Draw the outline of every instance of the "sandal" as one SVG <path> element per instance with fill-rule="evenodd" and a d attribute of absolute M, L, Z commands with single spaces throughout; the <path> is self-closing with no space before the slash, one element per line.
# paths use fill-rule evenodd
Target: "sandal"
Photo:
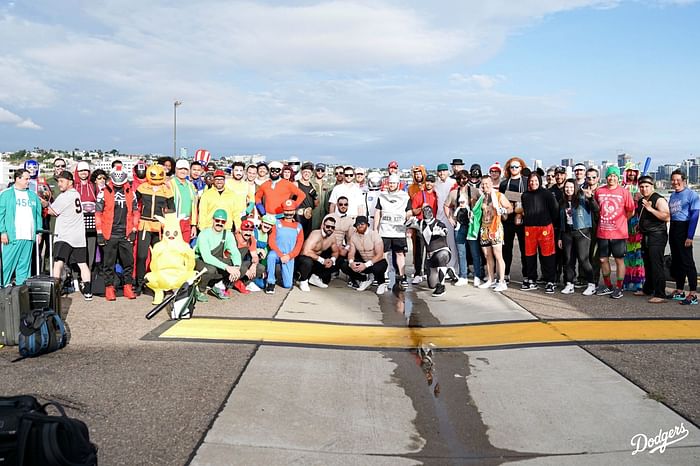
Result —
<path fill-rule="evenodd" d="M 653 297 L 649 299 L 648 302 L 654 304 L 658 304 L 665 303 L 666 301 L 665 299 L 658 297 Z"/>
<path fill-rule="evenodd" d="M 638 290 L 633 293 L 634 296 L 646 296 L 646 295 L 642 290 Z"/>

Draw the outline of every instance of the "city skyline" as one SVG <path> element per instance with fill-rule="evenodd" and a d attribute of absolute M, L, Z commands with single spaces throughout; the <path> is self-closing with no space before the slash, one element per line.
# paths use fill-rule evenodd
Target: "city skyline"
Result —
<path fill-rule="evenodd" d="M 177 147 L 205 148 L 217 156 L 238 153 L 263 153 L 270 159 L 298 158 L 333 163 L 351 162 L 363 165 L 379 160 L 398 160 L 403 165 L 456 158 L 483 163 L 515 155 L 550 166 L 567 157 L 583 160 L 613 160 L 619 153 L 631 153 L 638 164 L 651 155 L 653 167 L 694 157 L 700 145 L 696 132 L 700 119 L 695 110 L 700 104 L 694 80 L 700 70 L 695 51 L 699 41 L 700 4 L 687 0 L 603 1 L 561 0 L 510 2 L 357 2 L 152 2 L 120 1 L 107 5 L 73 0 L 59 7 L 49 2 L 0 1 L 0 73 L 6 83 L 0 91 L 0 152 L 38 147 L 68 150 L 76 146 L 132 153 L 173 153 L 173 102 L 183 102 L 177 109 Z"/>

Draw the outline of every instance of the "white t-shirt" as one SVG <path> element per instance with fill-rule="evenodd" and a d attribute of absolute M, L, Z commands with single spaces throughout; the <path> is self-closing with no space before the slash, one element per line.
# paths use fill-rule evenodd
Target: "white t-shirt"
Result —
<path fill-rule="evenodd" d="M 16 204 L 15 213 L 15 227 L 16 239 L 21 240 L 34 240 L 33 235 L 35 231 L 33 210 L 31 205 L 29 203 L 29 194 L 27 190 L 23 190 L 15 189 Z"/>
<path fill-rule="evenodd" d="M 344 183 L 334 187 L 329 198 L 329 203 L 337 204 L 338 198 L 343 196 L 348 199 L 348 215 L 354 218 L 359 215 L 366 215 L 363 192 L 356 183 Z"/>

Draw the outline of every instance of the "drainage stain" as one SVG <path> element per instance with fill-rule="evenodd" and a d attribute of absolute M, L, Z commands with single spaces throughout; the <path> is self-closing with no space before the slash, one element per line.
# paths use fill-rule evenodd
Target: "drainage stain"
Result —
<path fill-rule="evenodd" d="M 425 444 L 420 452 L 406 456 L 427 464 L 444 465 L 465 465 L 469 464 L 496 465 L 541 455 L 496 448 L 489 441 L 486 426 L 468 390 L 467 378 L 470 374 L 469 358 L 464 352 L 442 351 L 427 341 L 421 341 L 416 335 L 416 349 L 412 351 L 383 351 L 397 366 L 392 375 L 393 381 L 403 388 L 412 401 L 417 414 L 414 424 Z M 431 313 L 427 304 L 410 289 L 404 290 L 395 286 L 391 292 L 379 297 L 383 323 L 389 325 L 405 325 L 410 327 L 438 326 L 441 322 Z"/>

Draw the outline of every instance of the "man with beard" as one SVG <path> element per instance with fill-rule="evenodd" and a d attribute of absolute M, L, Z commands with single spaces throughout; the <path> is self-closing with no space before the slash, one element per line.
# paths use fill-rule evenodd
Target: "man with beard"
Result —
<path fill-rule="evenodd" d="M 445 212 L 449 222 L 455 231 L 456 250 L 458 255 L 459 271 L 459 278 L 454 286 L 463 286 L 468 284 L 468 265 L 467 242 L 467 234 L 472 215 L 472 198 L 477 194 L 472 191 L 472 187 L 469 183 L 470 175 L 467 171 L 462 171 L 456 174 L 457 186 L 449 194 L 444 206 Z"/>
<path fill-rule="evenodd" d="M 365 168 L 359 167 L 355 167 L 355 181 L 357 185 L 360 189 L 362 193 L 366 193 L 368 189 L 366 178 L 366 172 Z"/>
<path fill-rule="evenodd" d="M 316 163 L 314 171 L 314 175 L 311 182 L 318 196 L 316 206 L 313 210 L 312 225 L 312 230 L 320 229 L 322 221 L 328 213 L 328 198 L 332 187 L 325 177 L 326 173 L 326 165 L 322 163 Z"/>
<path fill-rule="evenodd" d="M 363 193 L 355 181 L 355 173 L 354 168 L 347 165 L 344 169 L 344 182 L 334 187 L 329 199 L 330 204 L 329 211 L 335 213 L 337 200 L 340 196 L 347 198 L 349 202 L 348 215 L 354 219 L 358 215 L 366 215 L 364 203 L 364 197 Z"/>
<path fill-rule="evenodd" d="M 224 170 L 216 170 L 213 174 L 213 186 L 205 191 L 200 200 L 199 209 L 199 223 L 198 227 L 199 231 L 212 226 L 214 212 L 220 209 L 226 212 L 226 230 L 232 230 L 235 213 L 232 208 L 236 205 L 234 193 L 226 185 L 226 176 Z"/>
<path fill-rule="evenodd" d="M 274 294 L 276 281 L 276 265 L 281 264 L 282 286 L 287 289 L 292 288 L 295 259 L 300 253 L 304 242 L 302 226 L 295 220 L 297 204 L 292 199 L 286 199 L 278 210 L 283 210 L 283 219 L 278 219 L 274 228 L 269 235 L 269 246 L 270 250 L 267 256 L 267 282 L 265 290 L 265 294 Z"/>
<path fill-rule="evenodd" d="M 655 304 L 666 302 L 666 282 L 663 257 L 668 239 L 667 225 L 671 217 L 668 203 L 664 197 L 654 191 L 654 180 L 649 176 L 641 176 L 639 180 L 639 188 L 641 196 L 637 205 L 637 215 L 639 219 L 639 229 L 643 236 L 642 245 L 642 254 L 645 271 L 645 280 L 643 289 L 633 294 L 640 296 L 651 296 L 647 302 Z"/>
<path fill-rule="evenodd" d="M 522 170 L 526 168 L 525 161 L 518 157 L 512 157 L 505 163 L 505 178 L 500 184 L 498 188 L 501 193 L 505 195 L 513 207 L 513 211 L 503 221 L 504 238 L 503 243 L 503 259 L 505 263 L 505 280 L 507 284 L 510 280 L 510 273 L 513 256 L 513 252 L 514 240 L 517 235 L 520 252 L 522 271 L 523 277 L 527 276 L 525 260 L 525 234 L 522 215 L 523 208 L 521 202 L 522 193 L 527 192 L 527 180 L 523 179 L 522 174 Z"/>
<path fill-rule="evenodd" d="M 446 237 L 447 231 L 445 224 L 435 218 L 433 214 L 433 210 L 426 204 L 422 209 L 422 218 L 418 224 L 418 233 L 422 238 L 426 246 L 427 263 L 428 271 L 428 287 L 434 290 L 431 296 L 438 297 L 445 294 L 445 279 L 448 275 L 454 276 L 454 270 L 448 266 L 452 254 L 448 246 Z"/>
<path fill-rule="evenodd" d="M 564 185 L 567 179 L 567 175 L 566 168 L 562 166 L 557 166 L 554 171 L 555 183 L 549 190 L 555 197 L 557 204 L 562 203 Z M 557 244 L 555 244 L 555 261 L 556 265 L 555 276 L 555 283 L 559 283 L 564 271 L 565 255 L 563 249 Z M 561 236 L 559 221 L 554 223 L 554 230 L 556 238 L 560 238 Z"/>
<path fill-rule="evenodd" d="M 340 255 L 342 258 L 347 257 L 349 246 L 349 239 L 353 232 L 353 219 L 348 212 L 349 203 L 347 197 L 342 196 L 337 199 L 337 210 L 331 214 L 328 215 L 335 219 L 335 225 L 334 236 L 336 243 L 340 249 Z"/>
<path fill-rule="evenodd" d="M 295 183 L 298 188 L 304 192 L 305 196 L 304 200 L 298 205 L 297 219 L 302 226 L 304 231 L 304 237 L 308 238 L 312 230 L 312 225 L 313 209 L 318 205 L 318 194 L 311 182 L 311 177 L 315 166 L 309 162 L 305 162 L 301 167 L 299 178 Z"/>
<path fill-rule="evenodd" d="M 460 158 L 456 158 L 452 160 L 451 164 L 452 174 L 449 176 L 456 181 L 458 173 L 464 170 L 464 163 L 462 159 Z"/>
<path fill-rule="evenodd" d="M 240 278 L 233 282 L 233 288 L 242 294 L 248 294 L 252 291 L 261 291 L 255 282 L 260 280 L 264 277 L 265 271 L 265 267 L 260 262 L 260 258 L 257 251 L 257 243 L 254 234 L 255 227 L 253 221 L 249 219 L 242 220 L 241 227 L 234 234 L 236 245 L 239 251 L 241 257 Z"/>
<path fill-rule="evenodd" d="M 573 172 L 575 179 L 576 184 L 580 189 L 584 185 L 586 181 L 585 177 L 586 169 L 585 165 L 581 163 L 577 163 L 573 168 Z"/>
<path fill-rule="evenodd" d="M 197 195 L 193 184 L 187 178 L 189 174 L 190 165 L 187 160 L 181 159 L 176 162 L 175 176 L 170 179 L 170 186 L 174 196 L 175 212 L 180 220 L 180 228 L 183 240 L 187 243 L 197 234 L 196 226 L 198 218 L 197 215 Z"/>
<path fill-rule="evenodd" d="M 335 224 L 335 220 L 331 215 L 324 219 L 321 229 L 312 231 L 304 242 L 301 253 L 296 260 L 296 268 L 299 275 L 299 289 L 304 292 L 310 291 L 309 284 L 322 288 L 327 288 L 333 273 L 336 268 L 336 263 L 338 259 L 340 250 L 334 237 Z"/>
<path fill-rule="evenodd" d="M 240 229 L 242 218 L 245 217 L 248 205 L 254 200 L 255 193 L 250 191 L 250 184 L 244 178 L 245 163 L 238 161 L 232 163 L 232 178 L 226 181 L 226 188 L 230 190 L 233 195 L 230 210 L 236 230 Z"/>
<path fill-rule="evenodd" d="M 255 195 L 255 203 L 258 210 L 261 215 L 268 213 L 277 215 L 281 214 L 282 205 L 285 201 L 290 199 L 294 200 L 296 205 L 304 201 L 306 194 L 290 181 L 281 178 L 283 166 L 281 162 L 274 161 L 269 164 L 270 179 L 260 185 Z"/>
<path fill-rule="evenodd" d="M 396 283 L 405 288 L 408 284 L 405 274 L 405 255 L 407 248 L 405 223 L 411 217 L 412 211 L 408 194 L 400 189 L 400 180 L 398 175 L 391 175 L 388 179 L 387 191 L 381 193 L 377 202 L 374 221 L 374 229 L 379 233 L 383 240 L 385 253 L 393 252 L 395 260 Z"/>
<path fill-rule="evenodd" d="M 384 256 L 384 243 L 378 232 L 368 229 L 368 217 L 359 215 L 354 222 L 354 232 L 350 238 L 348 256 L 350 260 L 341 264 L 341 270 L 353 281 L 359 282 L 358 291 L 364 291 L 370 287 L 373 281 L 371 275 L 377 282 L 376 295 L 383 295 L 386 291 L 385 274 L 389 265 Z"/>
<path fill-rule="evenodd" d="M 448 198 L 449 194 L 456 185 L 455 180 L 449 177 L 449 169 L 447 164 L 439 164 L 437 167 L 437 179 L 434 188 L 437 194 L 438 204 L 438 211 L 436 214 L 437 219 L 441 221 L 448 229 L 447 240 L 451 251 L 457 251 L 455 239 L 454 228 L 445 211 L 444 206 Z M 454 269 L 458 267 L 457 254 L 452 256 L 448 265 Z"/>
<path fill-rule="evenodd" d="M 269 168 L 267 162 L 260 162 L 257 166 L 258 175 L 256 181 L 256 185 L 260 186 L 269 179 Z M 281 175 L 281 169 L 280 172 Z"/>
<path fill-rule="evenodd" d="M 426 176 L 423 189 L 413 195 L 411 202 L 412 213 L 418 221 L 423 220 L 423 210 L 426 206 L 432 209 L 432 215 L 435 216 L 438 210 L 438 206 L 437 195 L 434 190 L 435 176 L 431 174 Z M 422 282 L 425 276 L 423 253 L 424 253 L 425 245 L 421 235 L 417 234 L 415 228 L 409 228 L 407 231 L 407 236 L 414 240 L 413 249 L 414 275 L 412 284 L 418 284 Z"/>

